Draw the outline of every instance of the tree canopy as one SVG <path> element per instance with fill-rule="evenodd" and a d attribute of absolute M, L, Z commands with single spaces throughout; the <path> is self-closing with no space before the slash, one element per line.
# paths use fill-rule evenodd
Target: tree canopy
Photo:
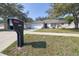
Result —
<path fill-rule="evenodd" d="M 24 8 L 22 4 L 12 3 L 1 3 L 0 6 L 0 17 L 5 18 L 12 17 L 16 17 L 20 19 L 21 20 L 26 21 L 27 20 L 28 22 L 28 16 L 27 18 L 28 14 L 27 16 L 27 10 L 25 14 L 23 11 L 24 11 Z"/>
<path fill-rule="evenodd" d="M 0 3 L 0 18 L 1 16 L 4 20 L 5 26 L 5 28 L 7 28 L 6 25 L 7 26 L 6 22 L 7 22 L 8 17 L 17 17 L 19 19 L 25 21 L 23 22 L 28 22 L 29 20 L 27 15 L 27 11 L 26 13 L 22 12 L 24 11 L 24 8 L 22 4 L 12 3 Z M 30 21 L 31 21 L 31 20 L 30 19 Z"/>
<path fill-rule="evenodd" d="M 48 10 L 48 14 L 51 15 L 53 16 L 51 17 L 56 17 L 68 14 L 72 14 L 75 19 L 74 20 L 75 27 L 77 30 L 78 26 L 78 22 L 79 10 L 79 3 L 56 3 L 52 5 L 52 3 L 50 7 L 52 7 Z"/>
<path fill-rule="evenodd" d="M 40 21 L 47 20 L 49 18 L 47 17 L 38 17 L 37 16 L 36 21 Z"/>
<path fill-rule="evenodd" d="M 68 16 L 64 18 L 68 23 L 68 24 L 72 24 L 70 23 L 72 22 L 76 19 L 72 16 Z"/>

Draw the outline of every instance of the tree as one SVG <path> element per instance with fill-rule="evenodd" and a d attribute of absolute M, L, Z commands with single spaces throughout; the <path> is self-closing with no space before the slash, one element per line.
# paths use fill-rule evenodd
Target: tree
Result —
<path fill-rule="evenodd" d="M 69 16 L 65 17 L 65 20 L 69 23 L 67 24 L 71 24 L 71 22 L 72 22 L 76 19 L 72 16 Z"/>
<path fill-rule="evenodd" d="M 78 29 L 78 22 L 79 10 L 79 3 L 69 3 L 71 4 L 67 3 L 61 3 L 57 4 L 55 3 L 53 7 L 51 5 L 51 10 L 49 14 L 53 15 L 55 17 L 62 16 L 60 15 L 72 14 L 75 19 L 74 20 L 75 28 Z"/>
<path fill-rule="evenodd" d="M 48 17 L 38 17 L 37 16 L 36 21 L 41 21 L 49 19 Z"/>
<path fill-rule="evenodd" d="M 7 29 L 7 25 L 6 21 L 7 23 L 7 18 L 10 17 L 16 17 L 22 20 L 24 20 L 28 17 L 27 16 L 26 14 L 22 12 L 23 8 L 24 7 L 20 4 L 14 3 L 1 3 L 0 6 L 0 18 L 1 16 L 4 20 L 4 25 L 6 30 Z"/>
<path fill-rule="evenodd" d="M 35 20 L 31 19 L 33 18 L 27 17 L 27 19 L 25 19 L 25 22 L 33 22 Z"/>

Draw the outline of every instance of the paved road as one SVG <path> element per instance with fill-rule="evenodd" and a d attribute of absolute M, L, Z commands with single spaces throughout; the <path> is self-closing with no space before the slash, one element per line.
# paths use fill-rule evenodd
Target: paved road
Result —
<path fill-rule="evenodd" d="M 68 36 L 75 37 L 79 37 L 79 34 L 75 34 L 67 33 L 53 33 L 41 32 L 24 32 L 27 34 L 31 34 L 42 35 L 50 35 L 61 36 Z"/>
<path fill-rule="evenodd" d="M 17 36 L 15 32 L 11 31 L 4 31 L 0 32 L 0 53 L 2 51 L 10 45 L 15 41 L 16 41 L 17 38 L 15 37 Z"/>

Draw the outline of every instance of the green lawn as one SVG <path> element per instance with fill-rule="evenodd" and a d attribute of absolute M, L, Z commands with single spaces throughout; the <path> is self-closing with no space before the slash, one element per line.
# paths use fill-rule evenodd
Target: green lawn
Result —
<path fill-rule="evenodd" d="M 59 55 L 59 56 L 63 55 L 67 56 L 68 54 L 68 56 L 72 55 L 76 55 L 74 56 L 79 55 L 79 38 L 77 37 L 70 37 L 56 36 L 52 36 L 38 35 L 25 35 L 25 43 L 26 43 L 24 47 L 23 46 L 22 50 L 17 50 L 16 43 L 17 42 L 14 43 L 5 50 L 4 49 L 3 53 L 8 55 L 23 56 L 29 56 L 27 55 L 31 56 L 31 55 L 35 56 L 39 55 L 37 56 L 41 56 L 45 55 L 45 56 L 49 55 L 54 56 L 55 55 Z"/>
<path fill-rule="evenodd" d="M 79 33 L 79 29 L 41 29 L 36 31 L 37 32 L 50 32 L 63 33 Z"/>

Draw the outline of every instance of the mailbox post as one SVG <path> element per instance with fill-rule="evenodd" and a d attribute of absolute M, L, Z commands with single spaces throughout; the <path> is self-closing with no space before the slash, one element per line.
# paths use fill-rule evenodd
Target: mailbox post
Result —
<path fill-rule="evenodd" d="M 24 25 L 23 21 L 16 19 L 12 19 L 13 27 L 14 31 L 15 30 L 17 34 L 17 45 L 18 47 L 22 47 L 24 44 L 24 39 L 23 35 Z"/>

